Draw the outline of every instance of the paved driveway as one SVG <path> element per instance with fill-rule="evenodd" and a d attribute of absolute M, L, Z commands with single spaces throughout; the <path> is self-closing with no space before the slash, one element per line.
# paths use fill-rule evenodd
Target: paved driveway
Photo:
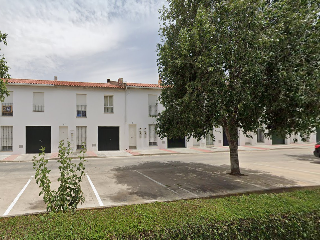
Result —
<path fill-rule="evenodd" d="M 155 201 L 162 201 L 212 196 L 253 191 L 296 186 L 311 186 L 320 185 L 320 160 L 312 156 L 312 147 L 308 149 L 291 149 L 268 151 L 248 151 L 240 153 L 240 163 L 244 176 L 238 177 L 229 175 L 229 154 L 225 152 L 197 154 L 139 156 L 123 158 L 91 159 L 86 163 L 86 176 L 83 180 L 82 187 L 86 200 L 82 207 L 112 206 L 117 205 L 143 203 Z M 42 196 L 37 196 L 40 190 L 32 177 L 34 173 L 31 162 L 0 163 L 0 215 L 12 215 L 44 211 L 45 205 L 42 200 Z M 53 189 L 58 187 L 57 179 L 59 175 L 57 161 L 49 161 L 49 167 L 53 170 L 50 176 Z"/>

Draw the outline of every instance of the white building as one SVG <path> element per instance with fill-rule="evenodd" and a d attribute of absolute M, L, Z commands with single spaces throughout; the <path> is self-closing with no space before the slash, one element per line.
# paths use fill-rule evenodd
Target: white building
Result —
<path fill-rule="evenodd" d="M 198 142 L 194 139 L 177 139 L 171 140 L 159 138 L 155 132 L 156 114 L 164 108 L 156 102 L 162 90 L 158 84 L 123 83 L 121 78 L 116 82 L 109 80 L 105 83 L 73 82 L 50 80 L 9 79 L 7 86 L 11 96 L 6 97 L 2 105 L 0 119 L 0 154 L 13 154 L 36 153 L 41 146 L 46 146 L 46 152 L 58 152 L 58 146 L 60 139 L 69 140 L 73 149 L 77 149 L 85 142 L 88 151 L 99 151 L 158 148 L 203 146 L 208 145 L 222 146 L 226 144 L 223 140 L 223 132 L 221 128 L 213 130 L 216 137 L 214 143 L 209 137 Z M 272 144 L 272 140 L 264 139 L 260 135 L 250 139 L 240 134 L 239 141 L 240 145 Z M 285 144 L 291 143 L 293 139 L 284 139 Z M 310 137 L 310 141 L 315 141 L 315 135 Z"/>

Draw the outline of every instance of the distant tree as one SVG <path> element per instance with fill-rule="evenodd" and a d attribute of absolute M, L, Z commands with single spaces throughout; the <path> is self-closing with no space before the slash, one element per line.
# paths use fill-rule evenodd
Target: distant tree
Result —
<path fill-rule="evenodd" d="M 5 79 L 11 78 L 10 77 L 10 75 L 8 73 L 9 68 L 6 64 L 8 63 L 5 60 L 5 58 L 3 54 L 1 59 L 1 54 L 0 56 L 0 99 L 1 103 L 4 99 L 6 95 L 7 97 L 9 94 L 8 89 L 7 91 L 6 84 Z M 7 44 L 6 40 L 7 34 L 3 33 L 2 34 L 0 30 L 0 43 L 3 42 L 6 46 Z M 1 49 L 0 47 L 0 51 L 1 53 Z"/>
<path fill-rule="evenodd" d="M 247 136 L 259 128 L 266 129 L 266 136 L 279 135 L 285 137 L 295 133 L 305 136 L 311 133 L 319 122 L 320 110 L 319 80 L 320 64 L 320 41 L 319 0 L 281 0 L 277 1 L 255 0 L 168 0 L 168 7 L 162 7 L 160 19 L 162 23 L 160 30 L 161 42 L 158 46 L 158 65 L 163 87 L 160 101 L 166 109 L 157 117 L 158 134 L 162 137 L 194 137 L 198 139 L 207 135 L 213 127 L 222 126 L 228 139 L 230 152 L 231 174 L 241 175 L 238 154 L 239 129 Z"/>

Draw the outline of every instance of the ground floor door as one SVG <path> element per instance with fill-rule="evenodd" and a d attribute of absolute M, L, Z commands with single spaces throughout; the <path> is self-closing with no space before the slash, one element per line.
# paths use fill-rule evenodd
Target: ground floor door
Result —
<path fill-rule="evenodd" d="M 136 149 L 136 124 L 130 124 L 129 127 L 129 149 Z"/>
<path fill-rule="evenodd" d="M 68 126 L 59 126 L 59 143 L 62 139 L 64 142 L 65 146 L 67 146 L 68 136 Z"/>
<path fill-rule="evenodd" d="M 98 151 L 104 151 L 115 150 L 119 150 L 119 127 L 111 127 L 99 126 L 98 129 Z"/>
<path fill-rule="evenodd" d="M 280 144 L 285 144 L 285 138 L 282 137 L 277 135 L 272 135 L 272 143 L 273 145 Z"/>
<path fill-rule="evenodd" d="M 185 138 L 173 138 L 169 139 L 168 137 L 168 148 L 185 148 Z"/>
<path fill-rule="evenodd" d="M 223 146 L 229 146 L 228 140 L 226 134 L 224 130 L 223 131 Z"/>
<path fill-rule="evenodd" d="M 47 153 L 51 153 L 51 126 L 26 126 L 26 153 L 39 153 L 41 148 L 41 147 L 45 147 L 45 152 Z"/>
<path fill-rule="evenodd" d="M 320 128 L 317 128 L 316 131 L 316 141 L 319 142 L 320 140 Z"/>

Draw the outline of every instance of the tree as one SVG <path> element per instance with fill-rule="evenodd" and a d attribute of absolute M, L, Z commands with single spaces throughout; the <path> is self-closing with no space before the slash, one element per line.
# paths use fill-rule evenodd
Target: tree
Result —
<path fill-rule="evenodd" d="M 8 63 L 5 60 L 5 58 L 2 54 L 2 58 L 0 58 L 0 99 L 1 103 L 4 99 L 6 95 L 7 97 L 9 94 L 5 84 L 6 83 L 5 80 L 6 79 L 10 78 L 10 76 L 8 73 L 9 68 L 6 64 Z M 0 30 L 0 43 L 3 42 L 6 46 L 7 44 L 6 40 L 7 34 L 3 33 L 2 34 Z M 1 47 L 0 50 L 1 52 Z"/>
<path fill-rule="evenodd" d="M 162 137 L 194 137 L 198 139 L 207 135 L 213 127 L 222 126 L 228 139 L 230 152 L 231 175 L 241 175 L 238 154 L 238 140 L 239 130 L 248 136 L 259 128 L 265 129 L 267 136 L 277 135 L 286 136 L 293 134 L 309 135 L 319 121 L 320 112 L 319 99 L 320 43 L 319 0 L 281 0 L 277 1 L 249 0 L 168 0 L 168 7 L 162 7 L 160 20 L 164 23 L 160 29 L 161 42 L 158 46 L 158 66 L 163 89 L 159 100 L 166 109 L 157 116 L 158 134 Z"/>

